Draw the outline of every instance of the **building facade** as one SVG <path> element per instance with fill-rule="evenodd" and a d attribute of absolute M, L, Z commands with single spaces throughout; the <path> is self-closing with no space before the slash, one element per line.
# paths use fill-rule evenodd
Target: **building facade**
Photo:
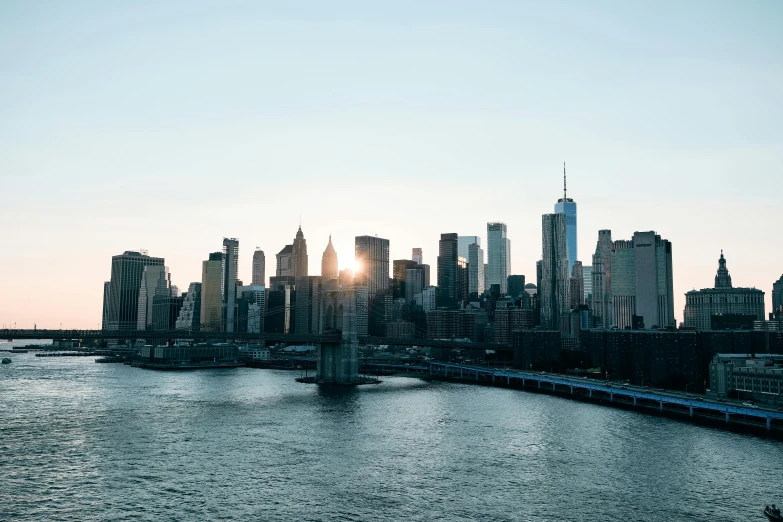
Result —
<path fill-rule="evenodd" d="M 110 330 L 136 330 L 138 325 L 138 306 L 141 283 L 145 267 L 150 266 L 164 266 L 164 259 L 149 256 L 144 252 L 127 251 L 122 254 L 112 257 L 112 266 L 108 292 L 104 291 L 104 294 L 108 294 L 108 304 L 104 328 Z"/>
<path fill-rule="evenodd" d="M 423 289 L 421 293 L 414 295 L 414 303 L 421 308 L 424 312 L 428 312 L 437 309 L 437 287 L 433 286 L 428 286 Z"/>
<path fill-rule="evenodd" d="M 672 244 L 653 232 L 636 232 L 630 241 L 619 240 L 614 242 L 611 258 L 611 286 L 613 325 L 620 329 L 659 328 L 674 326 L 673 295 Z"/>
<path fill-rule="evenodd" d="M 330 234 L 327 246 L 322 256 L 321 271 L 321 276 L 324 282 L 338 278 L 338 260 L 336 251 L 333 246 L 332 241 L 331 234 Z"/>
<path fill-rule="evenodd" d="M 525 275 L 508 275 L 508 294 L 512 299 L 516 299 L 522 295 L 525 291 Z"/>
<path fill-rule="evenodd" d="M 778 311 L 783 311 L 783 275 L 781 275 L 780 279 L 773 283 L 772 296 L 772 306 L 773 312 Z"/>
<path fill-rule="evenodd" d="M 237 296 L 236 292 L 238 279 L 239 244 L 237 238 L 224 238 L 223 243 L 223 278 L 222 282 L 223 304 L 223 331 L 228 332 L 234 331 Z"/>
<path fill-rule="evenodd" d="M 686 303 L 684 313 L 684 325 L 699 330 L 709 330 L 712 326 L 712 316 L 733 314 L 750 315 L 755 316 L 755 320 L 763 321 L 765 316 L 764 291 L 752 288 L 734 288 L 731 279 L 723 252 L 721 252 L 714 288 L 690 291 L 686 293 Z"/>
<path fill-rule="evenodd" d="M 297 278 L 296 282 L 295 323 L 295 333 L 300 334 L 317 334 L 320 328 L 319 321 L 320 313 L 322 280 L 322 276 L 305 276 Z"/>
<path fill-rule="evenodd" d="M 438 307 L 458 308 L 458 296 L 459 292 L 458 273 L 458 261 L 459 257 L 458 252 L 458 235 L 455 233 L 446 233 L 441 235 L 439 243 L 439 254 L 437 262 L 438 296 Z"/>
<path fill-rule="evenodd" d="M 709 366 L 710 384 L 710 395 L 721 397 L 736 396 L 741 399 L 750 399 L 770 405 L 783 405 L 783 355 L 769 354 L 716 354 Z"/>
<path fill-rule="evenodd" d="M 540 263 L 540 277 L 537 287 L 540 306 L 540 323 L 542 327 L 553 330 L 559 329 L 561 314 L 569 311 L 570 297 L 570 268 L 567 253 L 566 231 L 567 219 L 566 215 L 557 213 L 542 215 L 542 259 Z"/>
<path fill-rule="evenodd" d="M 202 283 L 198 282 L 193 282 L 189 285 L 188 290 L 184 295 L 183 304 L 175 324 L 175 328 L 179 330 L 199 331 L 200 327 L 201 299 L 201 295 Z"/>
<path fill-rule="evenodd" d="M 263 250 L 257 248 L 253 254 L 252 267 L 252 284 L 258 286 L 266 286 L 265 267 L 265 255 Z"/>
<path fill-rule="evenodd" d="M 224 254 L 221 252 L 210 253 L 208 260 L 203 261 L 202 265 L 201 298 L 201 305 L 200 318 L 202 331 L 221 331 L 223 322 L 222 321 L 223 296 L 222 292 L 223 280 L 223 262 Z"/>
<path fill-rule="evenodd" d="M 292 247 L 292 259 L 295 278 L 304 277 L 308 275 L 308 262 L 307 245 L 300 225 L 295 237 Z"/>
<path fill-rule="evenodd" d="M 265 323 L 266 301 L 266 288 L 262 285 L 246 285 L 237 287 L 238 299 L 240 302 L 237 324 L 242 326 L 237 331 L 243 332 L 256 333 L 264 332 Z"/>
<path fill-rule="evenodd" d="M 583 266 L 582 271 L 583 269 L 583 303 L 587 304 L 590 306 L 592 302 L 592 266 Z"/>
<path fill-rule="evenodd" d="M 409 304 L 413 303 L 417 294 L 421 293 L 426 286 L 424 270 L 420 267 L 415 267 L 413 268 L 406 269 L 405 284 L 405 301 Z"/>
<path fill-rule="evenodd" d="M 598 241 L 595 246 L 595 252 L 593 256 L 593 264 L 591 272 L 592 281 L 591 285 L 593 297 L 591 304 L 595 328 L 611 328 L 612 324 L 612 230 L 598 230 Z"/>
<path fill-rule="evenodd" d="M 467 259 L 469 258 L 469 247 L 473 244 L 477 244 L 480 248 L 481 244 L 481 236 L 458 236 L 458 256 L 463 257 Z"/>
<path fill-rule="evenodd" d="M 373 236 L 356 236 L 355 241 L 355 257 L 357 265 L 354 285 L 367 287 L 369 298 L 372 299 L 378 292 L 389 288 L 390 265 L 389 250 L 389 240 Z"/>
<path fill-rule="evenodd" d="M 510 241 L 507 237 L 507 227 L 505 223 L 497 222 L 487 223 L 487 251 L 488 269 L 487 280 L 488 284 L 484 289 L 488 291 L 490 286 L 494 284 L 499 285 L 501 294 L 507 294 L 507 280 L 511 263 L 510 259 L 511 253 Z"/>
<path fill-rule="evenodd" d="M 407 270 L 419 267 L 419 266 L 414 260 L 399 259 L 392 262 L 392 295 L 394 299 L 404 298 L 407 294 L 406 284 L 407 278 Z"/>
<path fill-rule="evenodd" d="M 276 254 L 276 277 L 295 277 L 295 265 L 293 261 L 293 245 L 286 245 L 281 251 Z"/>
<path fill-rule="evenodd" d="M 479 243 L 474 243 L 468 246 L 468 295 L 482 295 L 485 289 L 484 258 L 484 252 Z"/>
<path fill-rule="evenodd" d="M 156 296 L 161 296 L 163 297 L 171 295 L 171 285 L 168 267 L 157 265 L 152 265 L 144 268 L 139 289 L 138 311 L 137 318 L 137 330 L 148 330 L 153 329 L 153 301 Z"/>
<path fill-rule="evenodd" d="M 184 303 L 184 298 L 167 295 L 155 295 L 153 299 L 151 329 L 155 331 L 175 330 L 176 322 Z"/>

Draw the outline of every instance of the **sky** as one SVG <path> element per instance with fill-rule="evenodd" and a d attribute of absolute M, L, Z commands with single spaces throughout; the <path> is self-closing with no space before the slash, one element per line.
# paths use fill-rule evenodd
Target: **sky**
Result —
<path fill-rule="evenodd" d="M 266 252 L 267 276 L 273 275 L 274 255 L 292 241 L 300 222 L 308 245 L 310 274 L 317 274 L 330 232 L 342 267 L 352 265 L 354 236 L 368 234 L 390 239 L 391 259 L 410 258 L 412 247 L 423 247 L 425 260 L 435 269 L 439 234 L 481 235 L 486 246 L 486 222 L 505 221 L 511 243 L 512 271 L 535 283 L 535 262 L 541 258 L 541 214 L 550 213 L 562 192 L 562 165 L 567 163 L 569 195 L 578 203 L 578 258 L 590 265 L 599 229 L 612 229 L 613 239 L 630 239 L 635 231 L 654 230 L 672 243 L 676 319 L 682 321 L 685 291 L 712 286 L 722 248 L 735 285 L 761 288 L 770 309 L 772 283 L 783 275 L 783 124 L 783 3 L 778 1 L 534 2 L 517 1 L 271 2 L 131 1 L 57 2 L 5 0 L 0 11 L 0 326 L 96 328 L 100 326 L 103 282 L 110 278 L 111 256 L 140 248 L 164 259 L 180 289 L 201 278 L 201 263 L 230 236 L 240 240 L 240 278 L 250 282 L 252 253 L 258 246 Z"/>

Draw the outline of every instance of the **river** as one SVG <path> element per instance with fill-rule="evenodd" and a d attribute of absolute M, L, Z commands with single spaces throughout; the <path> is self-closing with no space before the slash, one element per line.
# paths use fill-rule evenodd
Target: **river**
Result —
<path fill-rule="evenodd" d="M 530 521 L 765 520 L 761 512 L 766 503 L 783 503 L 783 442 L 550 396 L 505 389 L 388 376 L 381 385 L 334 389 L 295 383 L 295 373 L 247 368 L 193 372 L 157 372 L 116 364 L 96 364 L 92 357 L 37 358 L 30 354 L 7 354 L 14 362 L 0 367 L 0 520 L 266 520 L 426 521 L 511 520 Z"/>

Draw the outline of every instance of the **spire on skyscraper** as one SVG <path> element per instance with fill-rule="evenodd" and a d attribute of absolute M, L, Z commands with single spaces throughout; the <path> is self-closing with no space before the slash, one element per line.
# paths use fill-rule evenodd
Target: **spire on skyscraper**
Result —
<path fill-rule="evenodd" d="M 721 255 L 719 259 L 719 267 L 716 274 L 715 279 L 715 288 L 732 288 L 732 284 L 731 277 L 728 270 L 726 266 L 726 261 L 724 257 L 723 250 L 721 250 Z"/>
<path fill-rule="evenodd" d="M 322 257 L 322 266 L 321 275 L 324 280 L 336 279 L 338 276 L 338 263 L 337 254 L 332 244 L 331 233 L 329 236 L 329 241 Z"/>
<path fill-rule="evenodd" d="M 295 237 L 293 244 L 292 258 L 294 270 L 294 277 L 303 277 L 308 275 L 308 260 L 306 240 L 305 239 L 300 225 Z"/>
<path fill-rule="evenodd" d="M 567 194 L 566 175 L 566 165 L 564 161 L 564 200 L 567 199 Z"/>

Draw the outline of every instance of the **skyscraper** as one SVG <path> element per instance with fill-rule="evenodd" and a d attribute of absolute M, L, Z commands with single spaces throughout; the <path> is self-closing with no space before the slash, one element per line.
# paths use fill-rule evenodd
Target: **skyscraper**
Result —
<path fill-rule="evenodd" d="M 571 275 L 574 263 L 578 260 L 577 249 L 577 206 L 573 199 L 567 197 L 566 175 L 565 162 L 564 165 L 564 195 L 555 205 L 554 212 L 557 214 L 564 214 L 567 216 L 566 229 L 566 236 L 567 250 L 569 262 L 569 275 Z"/>
<path fill-rule="evenodd" d="M 423 252 L 422 248 L 413 248 L 412 251 L 412 260 L 416 262 L 418 264 L 423 264 Z"/>
<path fill-rule="evenodd" d="M 293 245 L 286 245 L 281 251 L 276 254 L 276 277 L 294 277 L 295 273 L 295 266 L 293 260 Z"/>
<path fill-rule="evenodd" d="M 592 306 L 594 323 L 595 327 L 609 329 L 612 325 L 612 300 L 611 296 L 612 266 L 612 255 L 613 244 L 610 230 L 599 230 L 595 253 L 592 257 Z"/>
<path fill-rule="evenodd" d="M 138 301 L 142 275 L 146 266 L 164 265 L 164 259 L 151 257 L 144 252 L 126 251 L 122 255 L 112 256 L 112 264 L 111 277 L 108 292 L 109 301 L 107 315 L 107 321 L 103 328 L 110 330 L 136 330 L 138 323 Z"/>
<path fill-rule="evenodd" d="M 614 241 L 611 259 L 612 272 L 611 281 L 611 288 L 614 325 L 621 329 L 628 328 L 636 328 L 642 325 L 647 328 L 665 327 L 675 325 L 673 298 L 672 244 L 653 232 L 635 232 L 632 241 Z"/>
<path fill-rule="evenodd" d="M 224 258 L 222 280 L 223 312 L 223 323 L 225 332 L 233 332 L 235 323 L 235 311 L 237 299 L 236 291 L 238 278 L 238 269 L 239 247 L 237 238 L 224 238 L 223 243 L 223 250 Z"/>
<path fill-rule="evenodd" d="M 108 329 L 109 306 L 110 300 L 110 288 L 111 284 L 109 280 L 104 283 L 103 299 L 102 318 L 102 329 Z"/>
<path fill-rule="evenodd" d="M 781 275 L 780 279 L 773 283 L 772 296 L 772 307 L 773 311 L 779 311 L 783 310 L 783 275 Z"/>
<path fill-rule="evenodd" d="M 576 261 L 572 266 L 570 298 L 570 309 L 576 309 L 579 305 L 584 304 L 584 276 L 583 265 L 580 261 Z"/>
<path fill-rule="evenodd" d="M 338 278 L 338 261 L 337 254 L 333 246 L 330 233 L 328 244 L 322 256 L 321 278 L 324 282 Z"/>
<path fill-rule="evenodd" d="M 265 268 L 265 255 L 263 251 L 257 247 L 253 255 L 252 268 L 252 284 L 258 286 L 262 286 L 266 287 Z"/>
<path fill-rule="evenodd" d="M 292 259 L 294 267 L 294 277 L 296 278 L 308 276 L 308 262 L 307 245 L 300 225 L 295 237 L 292 250 Z"/>
<path fill-rule="evenodd" d="M 542 215 L 542 259 L 540 265 L 540 276 L 538 284 L 538 293 L 540 305 L 540 323 L 542 327 L 552 330 L 558 330 L 560 326 L 560 315 L 568 311 L 570 302 L 569 296 L 570 290 L 570 269 L 567 252 L 566 231 L 567 219 L 565 214 L 556 213 Z"/>
<path fill-rule="evenodd" d="M 442 234 L 439 243 L 439 254 L 437 262 L 438 296 L 438 307 L 458 308 L 459 289 L 458 274 L 459 267 L 458 262 L 459 258 L 458 253 L 458 235 L 455 233 Z"/>
<path fill-rule="evenodd" d="M 202 331 L 221 331 L 222 325 L 223 293 L 222 294 L 223 278 L 223 272 L 224 254 L 221 252 L 215 252 L 210 254 L 208 260 L 203 261 L 202 265 L 201 304 L 200 318 Z"/>
<path fill-rule="evenodd" d="M 590 305 L 592 302 L 592 266 L 583 266 L 583 303 Z"/>
<path fill-rule="evenodd" d="M 390 265 L 389 256 L 389 240 L 367 235 L 355 237 L 355 257 L 357 265 L 354 285 L 359 286 L 366 286 L 368 290 L 368 299 L 372 299 L 378 292 L 389 288 Z"/>
<path fill-rule="evenodd" d="M 197 331 L 200 329 L 201 295 L 202 283 L 198 282 L 192 282 L 189 286 L 188 290 L 184 297 L 183 305 L 175 324 L 175 328 L 179 330 Z"/>
<path fill-rule="evenodd" d="M 507 237 L 507 228 L 505 223 L 495 222 L 487 224 L 487 245 L 488 267 L 489 272 L 487 278 L 490 285 L 498 284 L 502 295 L 507 293 L 507 280 L 510 264 L 510 241 Z"/>
<path fill-rule="evenodd" d="M 154 331 L 173 330 L 176 326 L 176 322 L 184 302 L 184 298 L 168 294 L 153 296 L 153 304 L 151 314 L 151 329 Z"/>
<path fill-rule="evenodd" d="M 470 245 L 474 244 L 481 245 L 481 237 L 477 236 L 458 236 L 458 256 L 463 257 L 468 260 L 469 256 L 469 249 Z"/>
<path fill-rule="evenodd" d="M 479 243 L 474 243 L 468 246 L 468 291 L 469 295 L 475 294 L 482 295 L 484 292 L 485 275 L 484 270 L 485 265 L 484 260 L 484 252 L 481 248 Z"/>
<path fill-rule="evenodd" d="M 419 264 L 412 260 L 402 259 L 393 260 L 392 267 L 392 295 L 393 299 L 403 298 L 407 295 L 406 286 L 407 276 L 406 271 L 420 266 Z"/>
<path fill-rule="evenodd" d="M 160 265 L 152 265 L 144 267 L 139 290 L 139 296 L 137 310 L 137 330 L 147 330 L 152 329 L 153 323 L 152 315 L 155 296 L 169 296 L 171 284 L 170 279 L 170 275 L 167 267 Z"/>
<path fill-rule="evenodd" d="M 320 319 L 321 289 L 322 276 L 303 276 L 296 279 L 295 323 L 295 333 L 300 334 L 318 334 L 320 328 L 319 323 Z"/>
<path fill-rule="evenodd" d="M 421 265 L 414 265 L 413 269 L 408 267 L 405 271 L 405 284 L 404 289 L 405 293 L 404 296 L 407 303 L 410 304 L 414 302 L 416 294 L 421 293 L 426 286 L 425 283 L 425 276 L 424 271 Z"/>
<path fill-rule="evenodd" d="M 260 333 L 264 331 L 265 323 L 264 319 L 266 308 L 266 288 L 262 285 L 237 286 L 238 305 L 237 328 L 238 332 Z"/>
<path fill-rule="evenodd" d="M 508 295 L 513 299 L 517 299 L 521 294 L 525 292 L 525 275 L 508 275 Z"/>

